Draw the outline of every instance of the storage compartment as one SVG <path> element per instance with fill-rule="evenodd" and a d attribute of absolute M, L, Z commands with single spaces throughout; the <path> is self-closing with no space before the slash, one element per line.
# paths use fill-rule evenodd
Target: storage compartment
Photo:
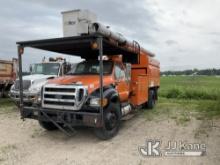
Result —
<path fill-rule="evenodd" d="M 132 94 L 131 101 L 133 105 L 140 105 L 144 103 L 148 100 L 148 82 L 147 75 L 138 75 L 136 81 L 133 81 L 133 90 Z"/>

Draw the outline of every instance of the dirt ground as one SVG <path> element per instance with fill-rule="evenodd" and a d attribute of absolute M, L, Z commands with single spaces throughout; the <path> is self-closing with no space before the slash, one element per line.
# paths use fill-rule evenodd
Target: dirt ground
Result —
<path fill-rule="evenodd" d="M 170 119 L 159 119 L 150 121 L 143 117 L 142 113 L 136 115 L 131 119 L 123 122 L 118 135 L 113 139 L 106 141 L 102 141 L 96 138 L 91 129 L 85 128 L 81 128 L 77 129 L 77 133 L 72 137 L 68 137 L 59 131 L 51 132 L 46 131 L 39 126 L 37 121 L 31 120 L 26 120 L 24 123 L 20 118 L 18 112 L 15 111 L 7 114 L 0 114 L 0 165 L 7 165 L 73 165 L 100 164 L 132 165 L 155 164 L 197 164 L 201 165 L 210 164 L 219 164 L 220 160 L 220 121 L 209 122 L 193 119 L 188 122 L 185 126 L 176 124 L 174 120 Z M 160 139 L 160 140 L 165 143 L 170 140 L 181 140 L 189 142 L 204 143 L 206 144 L 206 155 L 201 157 L 168 157 L 162 156 L 158 158 L 151 158 L 142 156 L 138 151 L 138 147 L 145 144 L 146 139 L 156 139 Z"/>

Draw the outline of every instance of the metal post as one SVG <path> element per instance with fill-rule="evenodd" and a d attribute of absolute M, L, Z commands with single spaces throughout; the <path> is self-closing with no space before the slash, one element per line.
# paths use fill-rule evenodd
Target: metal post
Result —
<path fill-rule="evenodd" d="M 23 86 L 22 71 L 22 61 L 23 47 L 22 47 L 19 45 L 17 49 L 18 49 L 18 53 L 19 69 L 19 88 L 20 100 L 20 104 L 19 109 L 20 107 L 21 118 L 24 119 L 23 112 Z"/>
<path fill-rule="evenodd" d="M 102 124 L 104 123 L 103 118 L 103 100 L 102 102 L 103 98 L 103 38 L 101 37 L 98 38 L 99 52 L 99 65 L 100 71 L 99 75 L 100 79 L 100 95 L 101 103 L 100 110 L 101 114 Z"/>

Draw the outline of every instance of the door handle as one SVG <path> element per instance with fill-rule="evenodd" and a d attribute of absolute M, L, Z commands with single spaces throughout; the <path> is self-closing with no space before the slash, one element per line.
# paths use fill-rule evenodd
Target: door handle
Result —
<path fill-rule="evenodd" d="M 116 86 L 119 85 L 120 81 L 116 81 L 115 84 Z"/>

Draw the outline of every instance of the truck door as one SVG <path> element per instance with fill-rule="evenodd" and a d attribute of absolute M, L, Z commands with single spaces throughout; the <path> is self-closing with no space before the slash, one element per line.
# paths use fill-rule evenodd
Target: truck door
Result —
<path fill-rule="evenodd" d="M 126 101 L 128 100 L 129 94 L 129 80 L 127 79 L 125 69 L 121 64 L 117 63 L 116 63 L 114 68 L 115 80 L 116 90 L 118 91 L 120 99 L 121 102 Z"/>

